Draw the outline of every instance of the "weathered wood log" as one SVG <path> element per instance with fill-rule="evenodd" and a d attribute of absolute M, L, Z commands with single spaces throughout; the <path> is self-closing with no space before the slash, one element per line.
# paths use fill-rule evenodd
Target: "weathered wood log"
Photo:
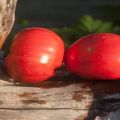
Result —
<path fill-rule="evenodd" d="M 12 27 L 15 19 L 15 11 L 17 0 L 0 0 L 0 48 L 1 48 L 6 38 L 11 30 Z"/>
<path fill-rule="evenodd" d="M 17 84 L 9 82 L 9 78 L 4 75 L 5 76 L 1 76 L 0 87 L 0 120 L 33 120 L 110 120 L 119 120 L 120 116 L 120 89 L 119 84 L 120 86 L 120 81 L 90 81 L 82 80 L 78 77 L 69 75 L 70 76 L 62 77 L 55 77 L 38 85 L 28 85 L 17 83 Z"/>

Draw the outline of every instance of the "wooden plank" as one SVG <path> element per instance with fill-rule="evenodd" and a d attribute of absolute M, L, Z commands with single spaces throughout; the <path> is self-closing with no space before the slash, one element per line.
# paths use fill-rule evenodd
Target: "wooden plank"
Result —
<path fill-rule="evenodd" d="M 99 120 L 108 120 L 104 118 L 114 116 L 114 118 L 110 119 L 111 120 L 118 120 L 120 119 L 115 119 L 116 113 L 120 113 L 120 89 L 119 84 L 120 86 L 120 81 L 95 81 L 89 80 L 91 81 L 83 80 L 76 76 L 71 75 L 63 77 L 55 77 L 38 85 L 30 85 L 17 83 L 17 84 L 10 82 L 10 79 L 1 71 L 2 77 L 1 75 L 0 86 L 0 120 L 7 120 L 11 119 L 12 120 L 23 120 L 27 118 L 29 120 L 51 120 L 49 119 L 56 120 L 94 120 L 92 119 Z M 117 117 L 120 118 L 119 114 L 117 114 Z M 8 116 L 10 116 L 9 119 Z"/>
<path fill-rule="evenodd" d="M 18 111 L 14 110 L 0 110 L 0 120 L 84 120 L 85 116 L 86 116 L 86 112 L 85 111 L 77 110 L 38 110 L 40 111 L 36 110 L 16 110 Z"/>
<path fill-rule="evenodd" d="M 35 87 L 36 86 L 31 86 L 27 85 L 19 84 L 18 85 L 12 84 L 8 82 L 2 82 L 2 84 L 0 87 L 0 106 L 1 108 L 5 108 L 22 109 L 22 108 L 27 109 L 46 109 L 44 108 L 51 109 L 51 108 L 55 109 L 59 108 L 64 109 L 89 109 L 92 103 L 97 99 L 97 101 L 102 101 L 102 100 L 106 101 L 110 99 L 114 99 L 119 102 L 120 98 L 120 89 L 119 85 L 120 81 L 109 81 L 109 85 L 107 81 L 77 81 L 70 78 L 70 82 L 68 79 L 67 81 L 60 79 L 62 80 L 53 80 L 47 81 Z M 72 83 L 72 81 L 76 81 L 76 83 Z"/>

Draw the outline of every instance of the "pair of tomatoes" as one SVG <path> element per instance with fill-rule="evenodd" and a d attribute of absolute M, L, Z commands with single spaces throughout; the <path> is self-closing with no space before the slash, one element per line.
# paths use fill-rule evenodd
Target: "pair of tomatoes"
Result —
<path fill-rule="evenodd" d="M 9 76 L 11 76 L 14 80 L 22 82 L 31 83 L 38 83 L 54 76 L 54 71 L 62 65 L 64 53 L 64 43 L 62 39 L 55 33 L 47 29 L 41 28 L 27 28 L 18 33 L 14 38 L 12 42 L 9 54 L 5 57 L 5 68 Z M 94 34 L 86 36 L 82 38 L 81 38 L 73 44 L 66 50 L 65 55 L 65 60 L 64 61 L 67 68 L 70 72 L 77 74 L 85 78 L 92 79 L 103 79 L 107 80 L 108 79 L 110 80 L 120 78 L 120 36 L 110 33 L 101 33 L 97 34 Z"/>

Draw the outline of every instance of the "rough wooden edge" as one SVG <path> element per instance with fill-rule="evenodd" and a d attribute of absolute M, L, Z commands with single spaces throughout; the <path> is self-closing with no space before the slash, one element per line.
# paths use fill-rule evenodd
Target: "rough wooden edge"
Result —
<path fill-rule="evenodd" d="M 18 0 L 0 0 L 0 29 L 1 27 L 0 32 L 0 48 L 1 48 L 3 44 L 11 30 L 14 23 L 15 17 L 15 12 L 17 1 Z"/>

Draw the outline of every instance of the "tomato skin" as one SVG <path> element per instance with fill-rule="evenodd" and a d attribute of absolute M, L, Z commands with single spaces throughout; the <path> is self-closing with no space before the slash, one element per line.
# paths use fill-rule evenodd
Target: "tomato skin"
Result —
<path fill-rule="evenodd" d="M 120 36 L 115 34 L 109 33 L 100 33 L 96 34 L 93 34 L 83 37 L 79 39 L 67 49 L 65 57 L 65 62 L 66 66 L 69 71 L 78 75 L 82 77 L 87 79 L 102 80 L 116 80 L 120 78 Z"/>
<path fill-rule="evenodd" d="M 61 66 L 64 54 L 64 43 L 60 37 L 58 35 L 51 31 L 47 29 L 43 28 L 28 28 L 21 31 L 15 36 L 11 45 L 10 52 L 6 57 L 5 60 L 5 68 L 7 72 L 11 77 L 17 81 L 31 83 L 37 83 L 46 80 L 54 75 L 54 69 L 55 69 Z"/>

